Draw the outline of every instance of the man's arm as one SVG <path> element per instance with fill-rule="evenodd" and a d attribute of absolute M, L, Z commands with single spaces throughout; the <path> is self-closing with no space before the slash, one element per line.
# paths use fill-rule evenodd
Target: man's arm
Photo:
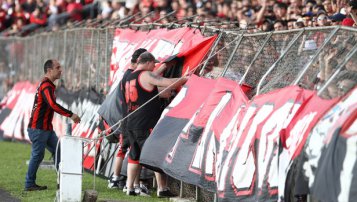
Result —
<path fill-rule="evenodd" d="M 42 92 L 42 94 L 46 103 L 48 103 L 51 108 L 56 112 L 64 116 L 69 117 L 76 123 L 80 122 L 80 119 L 77 114 L 75 114 L 72 112 L 66 109 L 60 105 L 56 103 L 56 102 L 53 95 L 53 91 L 50 87 L 46 87 Z"/>
<path fill-rule="evenodd" d="M 166 63 L 162 63 L 164 64 L 161 64 L 159 68 L 158 68 L 151 73 L 153 73 L 157 75 L 161 75 L 167 68 L 168 65 Z"/>
<path fill-rule="evenodd" d="M 187 78 L 186 77 L 178 78 L 165 78 L 158 75 L 152 72 L 145 72 L 144 77 L 144 78 L 150 85 L 155 86 L 162 87 L 166 87 L 170 86 L 171 89 L 175 89 L 178 87 L 183 85 L 187 80 Z"/>

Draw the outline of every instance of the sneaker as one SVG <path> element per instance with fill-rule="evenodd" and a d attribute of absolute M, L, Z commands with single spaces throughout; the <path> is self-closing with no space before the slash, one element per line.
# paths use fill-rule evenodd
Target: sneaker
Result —
<path fill-rule="evenodd" d="M 173 193 L 167 188 L 162 191 L 158 191 L 157 193 L 157 196 L 160 198 L 165 198 L 176 197 L 177 195 Z"/>
<path fill-rule="evenodd" d="M 36 185 L 29 187 L 27 187 L 23 190 L 28 191 L 35 191 L 46 190 L 47 188 L 47 186 L 41 186 L 34 184 Z"/>
<path fill-rule="evenodd" d="M 136 194 L 142 196 L 150 196 L 149 191 L 145 186 L 143 188 L 140 184 L 140 186 L 135 186 L 134 189 Z"/>
<path fill-rule="evenodd" d="M 125 186 L 126 188 L 126 180 L 119 180 L 118 187 L 120 190 L 124 189 Z"/>
<path fill-rule="evenodd" d="M 134 186 L 134 190 L 137 195 L 140 195 L 141 190 L 139 186 Z"/>
<path fill-rule="evenodd" d="M 137 196 L 136 192 L 134 191 L 136 190 L 128 190 L 127 193 L 128 196 Z"/>
<path fill-rule="evenodd" d="M 108 188 L 113 188 L 111 189 L 118 188 L 119 188 L 119 180 L 114 180 L 112 177 L 109 181 L 108 179 Z"/>
<path fill-rule="evenodd" d="M 123 192 L 126 193 L 127 191 L 128 190 L 126 184 L 123 188 Z"/>
<path fill-rule="evenodd" d="M 149 190 L 146 186 L 147 185 L 141 184 L 140 185 L 140 193 L 146 195 L 150 196 L 148 195 L 150 195 L 150 191 Z"/>

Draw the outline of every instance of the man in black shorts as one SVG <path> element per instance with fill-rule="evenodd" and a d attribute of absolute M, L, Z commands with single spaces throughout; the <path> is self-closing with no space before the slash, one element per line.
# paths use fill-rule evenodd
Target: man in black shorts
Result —
<path fill-rule="evenodd" d="M 121 135 L 120 133 L 119 142 L 120 146 L 115 160 L 114 174 L 109 181 L 108 186 L 110 188 L 118 188 L 123 189 L 125 184 L 125 177 L 120 175 L 124 159 L 128 149 L 130 145 L 126 132 L 126 120 L 123 120 L 120 127 Z M 137 61 L 139 57 L 142 53 L 147 51 L 146 49 L 140 48 L 133 53 L 131 60 L 131 66 L 126 70 L 118 87 L 116 90 L 120 90 L 118 98 L 121 104 L 124 118 L 127 114 L 127 106 L 125 100 L 125 84 L 128 76 L 135 70 L 137 65 Z M 142 183 L 139 184 L 139 178 L 137 178 L 134 183 L 135 189 L 137 194 L 149 194 L 149 191 L 146 186 Z"/>
<path fill-rule="evenodd" d="M 140 173 L 141 166 L 139 164 L 140 154 L 144 143 L 149 136 L 152 128 L 155 126 L 161 115 L 161 103 L 158 96 L 158 87 L 165 88 L 170 86 L 170 88 L 165 91 L 170 91 L 170 89 L 175 89 L 179 86 L 183 85 L 187 80 L 186 78 L 174 78 L 170 79 L 159 76 L 159 74 L 153 71 L 157 62 L 158 62 L 152 54 L 148 52 L 145 52 L 140 55 L 137 68 L 128 77 L 125 84 L 125 99 L 127 103 L 128 111 L 129 115 L 127 119 L 127 130 L 131 148 L 129 154 L 128 166 L 127 195 L 136 195 L 135 193 L 133 184 L 135 179 Z M 170 197 L 175 196 L 167 189 L 167 179 L 165 174 L 155 172 L 158 188 L 157 193 L 158 197 Z M 169 93 L 164 93 L 161 95 L 169 95 Z"/>

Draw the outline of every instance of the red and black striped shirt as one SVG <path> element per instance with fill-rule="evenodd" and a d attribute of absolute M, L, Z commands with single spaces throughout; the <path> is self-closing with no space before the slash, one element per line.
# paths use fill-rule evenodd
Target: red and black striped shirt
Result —
<path fill-rule="evenodd" d="M 48 130 L 52 131 L 53 129 L 52 122 L 54 111 L 62 115 L 67 117 L 71 117 L 73 113 L 56 103 L 56 98 L 54 93 L 56 86 L 46 77 L 44 77 L 37 89 L 35 96 L 34 104 L 32 110 L 30 121 L 28 127 L 34 129 Z"/>

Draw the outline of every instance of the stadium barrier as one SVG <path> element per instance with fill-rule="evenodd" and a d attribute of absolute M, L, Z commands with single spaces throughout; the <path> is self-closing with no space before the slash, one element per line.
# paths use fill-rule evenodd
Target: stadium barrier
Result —
<path fill-rule="evenodd" d="M 343 129 L 341 133 L 336 132 L 334 141 L 345 141 L 338 134 L 355 134 L 348 130 L 352 126 L 355 109 L 355 91 L 347 92 L 357 84 L 354 84 L 340 93 L 333 91 L 340 90 L 341 80 L 347 77 L 356 81 L 357 77 L 353 72 L 356 68 L 357 49 L 356 38 L 357 30 L 344 27 L 325 27 L 267 33 L 249 33 L 249 30 L 228 31 L 197 27 L 190 29 L 205 36 L 217 36 L 209 51 L 203 54 L 197 73 L 204 77 L 217 79 L 223 77 L 251 87 L 250 92 L 239 96 L 247 98 L 236 106 L 245 105 L 262 110 L 269 102 L 278 107 L 271 110 L 276 111 L 287 102 L 300 103 L 298 108 L 289 107 L 286 112 L 295 112 L 294 116 L 287 118 L 283 127 L 278 126 L 286 131 L 280 138 L 284 137 L 285 143 L 269 142 L 275 152 L 285 148 L 291 162 L 297 163 L 291 159 L 299 158 L 300 153 L 308 157 L 305 161 L 313 170 L 320 167 L 313 164 L 316 152 L 321 159 L 327 158 L 322 151 L 332 149 L 327 145 L 321 144 L 311 153 L 301 147 L 313 147 L 313 141 L 307 137 L 318 132 L 318 128 L 327 125 L 331 132 Z M 96 114 L 105 93 L 108 89 L 107 84 L 113 82 L 114 66 L 117 59 L 113 51 L 125 50 L 125 46 L 117 46 L 115 41 L 116 33 L 113 28 L 97 29 L 76 29 L 37 35 L 25 38 L 0 38 L 1 55 L 0 67 L 15 81 L 31 81 L 29 82 L 17 82 L 4 100 L 5 106 L 0 113 L 1 127 L 5 137 L 21 140 L 28 140 L 26 133 L 23 129 L 30 113 L 31 103 L 26 102 L 36 89 L 33 83 L 42 76 L 42 63 L 48 58 L 58 58 L 64 69 L 63 80 L 58 95 L 60 103 L 83 115 L 81 124 L 73 127 L 73 135 L 96 139 Z M 258 145 L 256 156 L 258 175 L 255 185 L 241 188 L 235 185 L 219 184 L 219 179 L 197 174 L 198 179 L 189 182 L 205 189 L 187 189 L 196 199 L 206 200 L 213 199 L 211 195 L 200 195 L 206 189 L 218 193 L 217 198 L 231 200 L 255 197 L 274 200 L 285 195 L 284 185 L 264 181 L 262 176 L 267 175 L 264 169 L 269 167 L 263 162 L 259 162 L 261 148 Z M 86 146 L 85 168 L 92 170 L 96 158 L 102 158 L 103 166 L 96 166 L 97 172 L 105 176 L 111 176 L 112 155 L 117 147 L 108 143 L 103 139 Z M 306 115 L 315 111 L 311 109 L 319 109 L 315 116 L 303 124 L 308 130 L 294 133 L 294 123 L 302 124 L 300 120 L 306 120 Z M 65 119 L 55 116 L 55 125 L 59 134 L 64 134 Z M 318 172 L 302 173 L 314 179 L 329 171 L 318 168 Z M 171 186 L 179 187 L 180 195 L 184 196 L 186 185 L 174 181 Z M 309 184 L 315 197 L 324 199 L 315 184 Z M 192 125 L 208 131 L 222 130 L 216 128 L 212 125 Z M 324 67 L 322 63 L 329 55 L 334 59 L 332 67 Z M 327 195 L 332 198 L 348 199 L 348 190 L 343 190 L 342 194 L 337 196 Z M 187 183 L 188 179 L 182 179 L 168 167 L 165 171 Z M 201 145 L 204 152 L 209 151 L 206 144 L 199 144 L 201 140 L 194 142 L 197 147 Z M 179 140 L 182 128 L 179 128 L 173 142 Z M 355 162 L 355 158 L 346 156 L 340 160 Z M 324 129 L 325 133 L 319 136 L 322 143 L 329 131 Z M 351 183 L 345 175 L 341 183 Z M 305 134 L 302 142 L 297 136 L 297 134 Z M 261 189 L 269 192 L 262 194 L 255 191 Z M 259 145 L 260 138 L 250 140 Z M 234 157 L 239 156 L 239 151 L 233 151 Z M 249 114 L 242 113 L 240 118 L 248 117 Z M 206 137 L 207 142 L 211 142 L 212 135 Z M 233 175 L 225 179 L 241 178 Z M 95 158 L 93 154 L 95 149 L 99 155 Z M 232 138 L 239 133 L 230 132 Z M 214 96 L 208 90 L 206 96 Z M 175 107 L 171 107 L 169 112 L 173 113 Z M 327 122 L 331 117 L 335 117 L 332 122 Z M 197 133 L 197 138 L 206 133 Z M 275 186 L 266 188 L 267 183 Z M 234 82 L 227 85 L 234 88 Z M 189 176 L 193 174 L 189 171 L 185 171 Z M 221 190 L 226 186 L 233 188 Z M 158 125 L 154 132 L 161 129 Z M 237 111 L 231 111 L 233 117 Z M 288 174 L 285 166 L 284 175 Z M 242 180 L 241 184 L 250 183 Z M 211 106 L 219 106 L 214 102 Z M 222 158 L 221 162 L 229 162 Z M 351 112 L 345 115 L 347 109 Z M 202 157 L 206 163 L 207 157 Z M 153 162 L 146 162 L 152 166 Z M 271 160 L 276 158 L 272 155 Z"/>

